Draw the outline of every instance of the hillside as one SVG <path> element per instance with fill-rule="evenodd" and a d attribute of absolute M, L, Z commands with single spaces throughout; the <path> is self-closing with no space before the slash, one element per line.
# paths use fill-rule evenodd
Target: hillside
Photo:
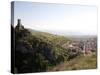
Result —
<path fill-rule="evenodd" d="M 39 72 L 37 71 L 41 72 L 46 71 L 51 65 L 51 67 L 56 65 L 66 60 L 70 59 L 70 54 L 71 56 L 74 55 L 69 53 L 71 52 L 67 49 L 62 47 L 62 45 L 72 40 L 68 40 L 70 39 L 63 37 L 65 36 L 54 35 L 49 33 L 43 32 L 41 32 L 33 30 L 30 31 L 30 30 L 23 27 L 24 28 L 18 29 L 18 27 L 16 27 L 15 30 L 15 46 L 16 44 L 15 49 L 15 72 L 19 73 L 28 72 Z"/>
<path fill-rule="evenodd" d="M 46 42 L 53 44 L 59 44 L 57 45 L 63 44 L 69 41 L 71 41 L 69 38 L 62 36 L 49 33 L 45 32 L 36 31 L 36 30 L 29 29 L 29 30 L 32 34 L 34 36 L 38 38 L 40 38 Z"/>
<path fill-rule="evenodd" d="M 85 69 L 83 70 L 88 69 L 93 69 L 97 68 L 97 64 L 96 59 L 97 61 L 96 56 L 96 54 L 91 54 L 93 55 L 82 56 L 84 55 L 79 56 L 72 60 L 67 62 L 62 62 L 61 64 L 57 65 L 54 67 L 48 69 L 48 71 L 60 71 L 73 70 L 81 70 Z"/>
<path fill-rule="evenodd" d="M 30 33 L 31 32 L 32 36 L 37 37 L 35 38 L 42 40 L 40 41 L 44 42 L 50 46 L 52 46 L 52 49 L 55 55 L 56 59 L 60 56 L 62 59 L 63 60 L 67 60 L 69 56 L 68 53 L 70 53 L 69 50 L 63 47 L 62 46 L 68 42 L 72 42 L 71 41 L 69 38 L 59 35 L 55 35 L 50 33 L 37 31 L 31 29 L 31 30 L 29 28 Z M 60 60 L 59 61 L 60 63 Z"/>
<path fill-rule="evenodd" d="M 14 72 L 17 73 L 21 73 L 38 72 L 55 71 L 60 70 L 60 66 L 62 71 L 63 70 L 72 70 L 74 67 L 76 62 L 80 62 L 77 68 L 76 66 L 75 69 L 84 69 L 84 67 L 82 65 L 83 63 L 87 63 L 85 65 L 89 65 L 90 64 L 85 62 L 87 62 L 88 59 L 92 60 L 92 57 L 87 57 L 81 56 L 81 52 L 76 49 L 70 49 L 66 47 L 64 46 L 66 46 L 68 42 L 72 42 L 73 41 L 68 38 L 63 36 L 62 36 L 51 34 L 46 32 L 42 32 L 30 29 L 24 28 L 23 26 L 19 28 L 17 25 L 14 29 L 15 35 L 15 40 L 14 38 L 15 44 L 15 63 Z M 95 56 L 93 59 L 94 64 L 93 64 L 96 68 L 95 64 L 96 58 Z M 86 67 L 88 68 L 92 68 L 92 65 L 88 66 L 90 67 Z M 70 66 L 72 63 L 73 67 Z M 81 63 L 80 61 L 82 61 L 82 64 Z M 61 65 L 63 66 L 61 67 L 60 65 Z M 94 59 L 95 58 L 95 61 Z M 84 60 L 85 59 L 87 60 Z"/>

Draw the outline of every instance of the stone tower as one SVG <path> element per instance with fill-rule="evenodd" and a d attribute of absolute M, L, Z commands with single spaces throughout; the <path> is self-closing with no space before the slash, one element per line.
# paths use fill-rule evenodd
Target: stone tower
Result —
<path fill-rule="evenodd" d="M 21 30 L 25 29 L 24 28 L 24 27 L 21 23 L 21 19 L 19 19 L 18 18 L 17 23 L 16 29 Z"/>
<path fill-rule="evenodd" d="M 18 24 L 17 25 L 21 26 L 21 19 L 18 19 Z"/>

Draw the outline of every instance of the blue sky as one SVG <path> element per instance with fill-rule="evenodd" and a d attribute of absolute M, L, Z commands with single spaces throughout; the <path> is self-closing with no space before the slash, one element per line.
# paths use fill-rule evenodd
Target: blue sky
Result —
<path fill-rule="evenodd" d="M 97 33 L 97 8 L 94 6 L 90 6 L 76 5 L 54 4 L 42 3 L 26 2 L 17 2 L 19 1 L 15 2 L 14 9 L 14 25 L 18 24 L 17 23 L 17 19 L 21 19 L 22 23 L 25 27 L 30 28 L 41 31 L 44 31 L 57 34 L 67 34 L 65 35 L 73 34 L 78 35 L 76 34 L 83 35 L 96 35 Z"/>

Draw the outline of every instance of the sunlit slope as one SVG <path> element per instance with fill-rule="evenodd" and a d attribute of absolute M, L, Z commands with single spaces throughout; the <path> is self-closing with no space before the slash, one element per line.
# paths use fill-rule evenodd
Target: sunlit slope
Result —
<path fill-rule="evenodd" d="M 49 33 L 45 32 L 36 31 L 31 29 L 28 30 L 32 33 L 32 35 L 38 38 L 41 38 L 42 40 L 51 44 L 54 44 L 61 45 L 68 42 L 69 41 L 71 41 L 69 38 L 62 36 Z"/>
<path fill-rule="evenodd" d="M 49 69 L 49 71 L 62 71 L 66 70 L 64 71 L 69 70 L 77 70 L 90 69 L 96 69 L 97 68 L 97 64 L 96 60 L 97 62 L 96 55 L 97 54 L 91 54 L 93 55 L 88 55 L 84 56 L 82 55 L 77 57 L 72 60 L 66 62 L 66 61 L 61 63 L 61 64 L 56 66 L 53 68 Z"/>

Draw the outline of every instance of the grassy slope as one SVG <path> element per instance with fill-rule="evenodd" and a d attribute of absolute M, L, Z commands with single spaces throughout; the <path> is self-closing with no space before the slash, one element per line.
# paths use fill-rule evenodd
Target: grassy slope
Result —
<path fill-rule="evenodd" d="M 82 55 L 75 58 L 69 61 L 67 61 L 63 63 L 62 62 L 59 66 L 58 64 L 57 66 L 50 69 L 47 71 L 58 71 L 71 70 L 75 70 L 88 69 L 95 69 L 97 67 L 96 58 L 96 54 L 91 54 L 93 55 L 88 55 L 84 56 Z"/>
<path fill-rule="evenodd" d="M 67 42 L 68 41 L 72 41 L 70 39 L 63 36 L 51 34 L 46 32 L 42 32 L 33 30 L 30 30 L 33 36 L 37 36 L 35 37 L 40 38 L 44 41 L 52 44 L 63 44 Z"/>
<path fill-rule="evenodd" d="M 69 41 L 72 41 L 70 39 L 63 36 L 51 34 L 46 32 L 42 32 L 33 30 L 30 30 L 33 36 L 35 36 L 37 38 L 41 39 L 42 41 L 48 43 L 46 44 L 51 44 L 53 47 L 53 49 L 57 55 L 61 55 L 65 53 L 66 51 L 66 49 L 62 49 L 61 46 Z"/>
<path fill-rule="evenodd" d="M 50 67 L 48 71 L 57 71 L 61 70 L 59 71 L 68 70 L 73 70 L 88 69 L 92 69 L 96 68 L 96 55 L 92 54 L 94 55 L 86 56 L 79 56 L 69 61 L 61 62 L 63 63 L 56 65 L 58 66 Z M 33 36 L 37 36 L 35 37 L 40 38 L 44 41 L 49 43 L 53 45 L 59 45 L 59 46 L 64 44 L 65 43 L 69 41 L 71 41 L 71 40 L 62 36 L 54 35 L 49 33 L 36 31 L 31 31 Z M 64 50 L 63 50 L 59 48 L 59 50 L 56 46 L 55 50 L 57 53 L 62 55 L 62 53 L 65 53 Z"/>

